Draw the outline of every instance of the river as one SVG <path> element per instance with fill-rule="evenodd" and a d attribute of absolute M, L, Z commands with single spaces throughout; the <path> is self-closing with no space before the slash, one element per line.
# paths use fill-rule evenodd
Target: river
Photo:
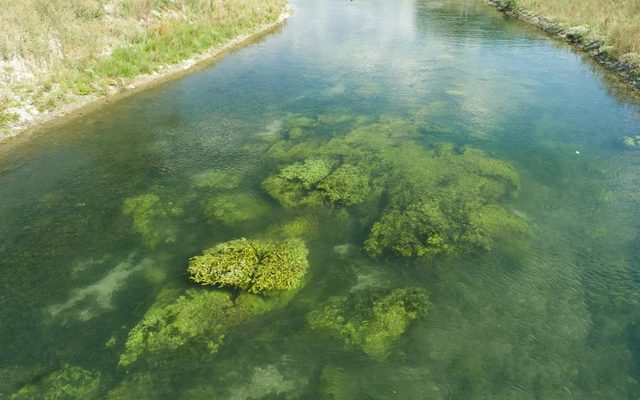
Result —
<path fill-rule="evenodd" d="M 158 399 L 637 399 L 640 395 L 640 257 L 639 246 L 640 152 L 624 148 L 623 137 L 640 135 L 640 99 L 613 78 L 566 45 L 500 13 L 480 0 L 293 0 L 294 14 L 281 29 L 192 74 L 109 104 L 0 147 L 0 398 L 42 398 L 66 390 L 66 398 Z M 165 290 L 195 288 L 184 271 L 188 260 L 212 245 L 233 239 L 273 237 L 290 220 L 309 249 L 309 270 L 304 286 L 283 306 L 252 318 L 227 334 L 215 353 L 195 343 L 172 349 L 165 355 L 123 366 L 120 360 L 131 331 Z M 432 171 L 444 177 L 438 185 L 463 204 L 452 215 L 486 203 L 508 222 L 481 225 L 476 236 L 451 235 L 452 251 L 426 244 L 433 254 L 405 257 L 388 246 L 377 256 L 364 251 L 374 225 L 387 212 L 411 177 Z M 374 287 L 390 288 L 417 287 L 429 291 L 431 312 L 411 323 L 380 358 L 310 325 L 310 315 L 335 298 Z M 311 158 L 336 156 L 334 163 L 348 162 L 363 148 L 387 167 L 371 166 L 370 199 L 357 204 L 324 202 L 287 208 L 267 193 L 262 182 L 290 164 Z M 492 172 L 475 171 L 471 164 L 518 174 L 510 195 L 488 195 L 484 190 L 506 190 Z M 484 178 L 481 201 L 462 192 Z M 460 169 L 462 175 L 448 176 L 442 165 Z M 398 241 L 398 231 L 385 238 Z"/>

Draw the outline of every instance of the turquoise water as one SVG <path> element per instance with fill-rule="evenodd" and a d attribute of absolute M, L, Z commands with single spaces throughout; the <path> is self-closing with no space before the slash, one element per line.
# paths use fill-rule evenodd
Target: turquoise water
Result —
<path fill-rule="evenodd" d="M 97 383 L 77 398 L 200 399 L 323 398 L 366 399 L 636 399 L 640 397 L 639 224 L 640 153 L 623 148 L 622 137 L 640 134 L 639 98 L 570 49 L 474 0 L 394 0 L 310 0 L 292 2 L 296 12 L 282 29 L 204 69 L 41 132 L 29 140 L 0 145 L 0 397 L 47 385 L 60 369 L 80 368 Z M 290 139 L 307 146 L 306 152 L 322 151 L 329 139 L 345 137 L 352 130 L 392 120 L 404 127 L 421 122 L 419 137 L 394 136 L 392 146 L 431 148 L 446 143 L 483 150 L 486 157 L 510 164 L 519 174 L 519 196 L 501 198 L 498 204 L 530 229 L 527 239 L 506 237 L 490 249 L 408 259 L 389 252 L 373 257 L 361 249 L 373 224 L 385 209 L 385 199 L 358 208 L 330 204 L 285 208 L 264 191 L 260 182 L 286 165 L 305 158 L 292 153 L 275 156 L 274 147 Z M 214 355 L 194 345 L 125 367 L 117 364 L 130 331 L 143 317 L 162 289 L 195 287 L 184 273 L 188 258 L 217 243 L 242 237 L 269 237 L 275 226 L 295 218 L 309 220 L 313 228 L 301 234 L 309 250 L 310 269 L 305 284 L 284 306 L 253 318 L 230 332 Z M 377 360 L 321 331 L 310 329 L 305 317 L 332 297 L 375 286 L 390 288 L 413 286 L 428 290 L 433 307 L 428 314 L 411 325 L 393 345 L 387 358 Z M 125 200 L 150 193 L 182 211 L 155 219 L 151 237 L 141 235 L 123 209 Z M 208 203 L 222 192 L 202 182 L 219 171 L 242 180 L 228 194 L 232 204 L 248 201 L 250 215 L 242 221 L 224 221 L 213 216 Z M 297 139 L 287 127 L 294 115 L 316 121 Z"/>

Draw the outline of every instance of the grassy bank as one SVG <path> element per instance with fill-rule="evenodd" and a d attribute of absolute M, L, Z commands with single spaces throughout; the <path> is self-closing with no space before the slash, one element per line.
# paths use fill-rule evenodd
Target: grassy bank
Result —
<path fill-rule="evenodd" d="M 211 49 L 263 25 L 276 21 L 286 7 L 286 0 L 24 0 L 18 1 L 0 0 L 0 97 L 0 137 L 41 113 L 51 111 L 89 95 L 103 95 L 125 87 L 133 78 L 162 70 L 164 66 L 178 63 L 206 50 Z"/>
<path fill-rule="evenodd" d="M 549 31 L 560 34 L 573 42 L 581 44 L 601 61 L 606 61 L 606 57 L 616 61 L 618 65 L 613 65 L 618 72 L 625 72 L 628 78 L 634 79 L 640 77 L 640 0 L 492 0 L 498 6 L 517 15 L 528 17 L 536 22 L 540 22 L 540 18 L 534 18 L 533 15 L 540 16 L 553 21 L 558 26 L 551 26 Z M 543 21 L 540 25 L 544 25 L 549 23 Z"/>

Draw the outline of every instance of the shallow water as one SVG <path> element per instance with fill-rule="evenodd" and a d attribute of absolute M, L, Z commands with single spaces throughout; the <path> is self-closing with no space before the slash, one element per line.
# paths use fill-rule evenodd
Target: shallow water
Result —
<path fill-rule="evenodd" d="M 640 134 L 639 101 L 608 76 L 563 45 L 475 0 L 355 0 L 293 1 L 296 12 L 283 29 L 205 69 L 36 134 L 32 141 L 0 146 L 0 397 L 8 398 L 23 387 L 40 383 L 67 364 L 101 375 L 95 398 L 201 399 L 316 398 L 340 391 L 345 399 L 637 399 L 640 395 L 640 330 L 638 252 L 640 153 L 623 149 L 622 137 Z M 283 208 L 262 190 L 260 183 L 284 165 L 265 150 L 284 134 L 284 121 L 290 113 L 308 116 L 344 115 L 374 122 L 384 115 L 408 121 L 421 114 L 430 124 L 420 144 L 447 142 L 484 150 L 489 156 L 511 164 L 520 174 L 520 195 L 501 203 L 532 227 L 524 251 L 515 243 L 503 243 L 491 251 L 408 260 L 392 255 L 372 257 L 359 250 L 371 226 L 370 214 L 349 214 L 339 207 Z M 122 368 L 117 363 L 129 330 L 143 317 L 163 287 L 192 287 L 184 271 L 188 258 L 221 241 L 265 235 L 273 225 L 299 215 L 317 220 L 316 231 L 306 237 L 311 267 L 307 282 L 286 307 L 267 313 L 233 331 L 215 354 L 187 351 L 170 353 L 161 361 Z M 431 312 L 408 329 L 386 360 L 375 360 L 306 325 L 305 315 L 332 296 L 371 286 L 427 288 L 433 305 Z M 202 182 L 213 170 L 242 176 L 240 191 L 264 206 L 256 219 L 224 224 L 207 213 L 207 202 L 217 193 Z M 150 240 L 140 236 L 122 209 L 126 199 L 152 192 L 183 211 L 162 219 Z M 325 125 L 316 135 L 341 135 L 345 129 Z"/>

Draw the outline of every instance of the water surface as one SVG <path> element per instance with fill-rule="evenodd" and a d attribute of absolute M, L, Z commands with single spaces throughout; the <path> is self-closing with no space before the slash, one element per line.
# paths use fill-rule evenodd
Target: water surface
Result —
<path fill-rule="evenodd" d="M 623 148 L 622 136 L 640 134 L 639 102 L 606 74 L 563 45 L 475 0 L 310 0 L 292 2 L 296 12 L 280 32 L 232 54 L 211 67 L 36 134 L 31 141 L 0 146 L 0 397 L 5 398 L 71 364 L 101 376 L 97 398 L 199 399 L 318 398 L 330 392 L 338 398 L 391 399 L 637 399 L 640 395 L 640 334 L 638 248 L 640 154 Z M 507 243 L 488 252 L 410 259 L 389 255 L 374 258 L 359 250 L 371 224 L 366 215 L 351 219 L 334 206 L 284 209 L 261 189 L 261 182 L 283 165 L 265 149 L 284 134 L 283 121 L 294 113 L 313 118 L 332 114 L 374 122 L 386 117 L 413 122 L 418 114 L 430 121 L 422 142 L 471 146 L 513 166 L 521 177 L 520 195 L 501 204 L 528 223 L 533 231 L 524 252 Z M 174 353 L 161 363 L 121 368 L 117 363 L 129 330 L 143 317 L 163 287 L 193 287 L 184 272 L 188 258 L 223 240 L 263 236 L 270 227 L 297 215 L 319 220 L 316 232 L 306 238 L 311 266 L 307 283 L 284 308 L 263 315 L 233 332 L 215 354 Z M 374 360 L 306 326 L 305 315 L 331 296 L 370 286 L 400 287 L 410 285 L 428 289 L 434 309 L 409 329 L 386 360 Z M 222 171 L 243 176 L 241 190 L 266 205 L 260 219 L 230 225 L 206 216 L 206 201 L 217 193 L 197 185 L 204 173 Z M 151 193 L 184 209 L 180 215 L 168 219 L 165 236 L 150 245 L 133 229 L 131 217 L 122 213 L 125 199 Z M 327 389 L 327 376 L 338 376 L 334 389 Z M 325 135 L 341 135 L 340 128 L 326 128 Z"/>

